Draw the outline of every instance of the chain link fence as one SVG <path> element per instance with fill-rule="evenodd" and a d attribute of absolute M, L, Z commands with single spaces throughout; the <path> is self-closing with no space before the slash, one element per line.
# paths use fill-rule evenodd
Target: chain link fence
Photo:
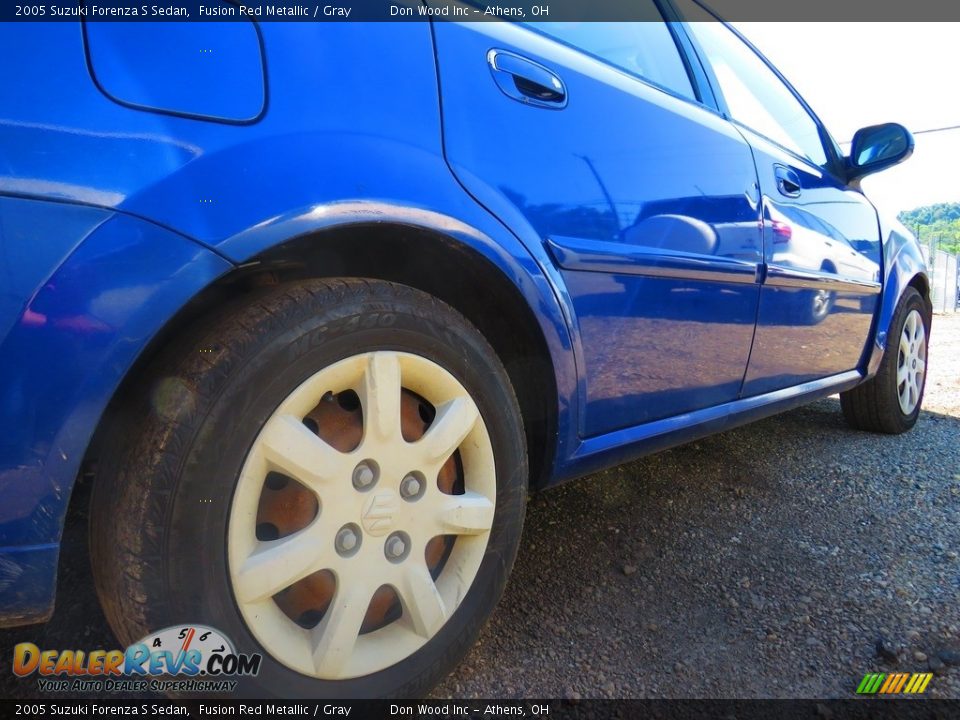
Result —
<path fill-rule="evenodd" d="M 922 246 L 923 251 L 931 281 L 931 293 L 934 313 L 949 313 L 956 312 L 960 297 L 958 297 L 958 275 L 960 268 L 957 255 L 929 246 Z"/>

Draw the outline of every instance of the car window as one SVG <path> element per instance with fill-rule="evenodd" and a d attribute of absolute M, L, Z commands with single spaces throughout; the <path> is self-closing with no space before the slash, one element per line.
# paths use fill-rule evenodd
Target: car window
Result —
<path fill-rule="evenodd" d="M 658 85 L 686 98 L 696 99 L 690 79 L 672 34 L 651 0 L 637 2 L 637 12 L 648 21 L 642 22 L 530 22 L 527 26 L 631 74 Z"/>
<path fill-rule="evenodd" d="M 777 210 L 792 222 L 806 229 L 813 229 L 804 215 L 799 209 L 788 205 L 778 205 Z"/>
<path fill-rule="evenodd" d="M 681 0 L 685 16 L 695 22 L 689 23 L 689 29 L 701 46 L 716 77 L 732 118 L 819 166 L 827 165 L 827 158 L 816 121 L 792 92 L 755 52 L 732 31 L 690 0 Z"/>
<path fill-rule="evenodd" d="M 813 229 L 825 236 L 830 237 L 833 239 L 835 234 L 829 226 L 819 218 L 810 213 L 806 213 L 809 217 L 808 222 Z"/>
<path fill-rule="evenodd" d="M 802 211 L 805 217 L 807 225 L 813 230 L 822 235 L 836 239 L 834 236 L 835 232 L 828 225 L 815 215 L 806 211 Z"/>

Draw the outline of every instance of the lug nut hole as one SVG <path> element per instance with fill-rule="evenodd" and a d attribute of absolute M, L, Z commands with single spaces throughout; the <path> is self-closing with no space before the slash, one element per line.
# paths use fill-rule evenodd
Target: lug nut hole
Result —
<path fill-rule="evenodd" d="M 352 482 L 355 489 L 362 492 L 367 491 L 373 488 L 379 478 L 379 468 L 376 462 L 368 459 L 359 463 L 354 470 L 352 476 Z"/>
<path fill-rule="evenodd" d="M 362 533 L 359 527 L 353 523 L 349 523 L 341 528 L 337 533 L 335 540 L 335 548 L 338 554 L 343 557 L 351 557 L 358 552 L 362 543 Z"/>
<path fill-rule="evenodd" d="M 353 412 L 359 409 L 361 404 L 358 394 L 352 390 L 347 390 L 338 394 L 336 397 L 338 403 L 341 408 L 346 411 Z"/>
<path fill-rule="evenodd" d="M 413 471 L 404 476 L 400 483 L 400 494 L 403 499 L 411 502 L 417 500 L 423 496 L 426 488 L 426 479 L 424 475 L 418 471 Z"/>
<path fill-rule="evenodd" d="M 265 485 L 268 489 L 276 491 L 285 488 L 291 480 L 286 476 L 276 472 L 269 472 L 265 480 Z"/>
<path fill-rule="evenodd" d="M 397 531 L 388 536 L 384 544 L 384 550 L 385 556 L 390 562 L 399 563 L 406 559 L 410 555 L 411 541 L 408 535 L 401 531 Z"/>

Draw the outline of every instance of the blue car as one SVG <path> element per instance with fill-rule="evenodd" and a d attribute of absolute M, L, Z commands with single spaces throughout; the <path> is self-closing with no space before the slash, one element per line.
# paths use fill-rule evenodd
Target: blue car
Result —
<path fill-rule="evenodd" d="M 896 123 L 863 128 L 846 156 L 801 97 L 747 41 L 691 0 L 635 0 L 642 22 L 584 23 L 411 21 L 391 23 L 105 22 L 79 17 L 0 26 L 0 66 L 9 68 L 0 107 L 0 624 L 40 623 L 53 613 L 62 530 L 78 475 L 91 477 L 90 542 L 95 585 L 121 647 L 177 624 L 202 624 L 263 661 L 258 674 L 239 678 L 238 692 L 264 696 L 417 696 L 425 693 L 466 654 L 501 594 L 517 551 L 528 493 L 840 392 L 843 414 L 854 428 L 891 434 L 911 429 L 921 409 L 931 314 L 929 281 L 916 239 L 878 212 L 860 190 L 861 178 L 907 159 L 915 143 Z"/>

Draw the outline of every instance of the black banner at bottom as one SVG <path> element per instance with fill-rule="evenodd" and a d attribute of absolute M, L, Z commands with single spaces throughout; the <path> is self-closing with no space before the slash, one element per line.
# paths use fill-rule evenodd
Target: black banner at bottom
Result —
<path fill-rule="evenodd" d="M 960 717 L 960 700 L 881 700 L 875 699 L 827 700 L 476 700 L 377 701 L 335 700 L 159 700 L 137 701 L 112 700 L 0 701 L 0 716 L 30 718 L 86 717 L 90 718 L 125 717 L 260 718 L 332 718 L 375 719 L 474 718 L 488 720 L 499 718 L 532 718 L 565 719 L 620 718 L 750 720 L 790 720 L 899 719 L 950 720 Z"/>

